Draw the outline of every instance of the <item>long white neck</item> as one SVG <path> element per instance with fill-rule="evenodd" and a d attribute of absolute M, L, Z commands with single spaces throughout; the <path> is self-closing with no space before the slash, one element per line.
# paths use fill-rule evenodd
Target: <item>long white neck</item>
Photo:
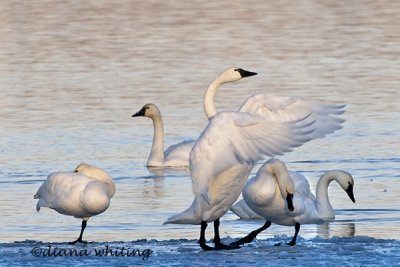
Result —
<path fill-rule="evenodd" d="M 294 194 L 294 186 L 293 182 L 290 177 L 289 173 L 285 164 L 281 161 L 276 159 L 271 159 L 273 160 L 269 160 L 270 164 L 267 165 L 268 169 L 269 172 L 274 176 L 276 180 L 280 190 L 283 197 L 287 197 L 286 196 L 287 191 L 291 191 L 290 193 Z"/>
<path fill-rule="evenodd" d="M 150 154 L 147 163 L 148 166 L 156 166 L 162 164 L 164 160 L 164 134 L 162 117 L 160 116 L 158 117 L 151 117 L 151 118 L 153 122 L 154 129 L 153 142 Z"/>
<path fill-rule="evenodd" d="M 206 91 L 204 96 L 203 105 L 204 110 L 208 119 L 211 119 L 217 112 L 216 107 L 214 101 L 214 97 L 217 90 L 221 85 L 226 82 L 221 81 L 220 77 L 217 77 L 209 86 Z"/>
<path fill-rule="evenodd" d="M 334 180 L 336 180 L 336 176 L 334 172 L 327 172 L 321 176 L 317 184 L 316 190 L 317 206 L 318 212 L 321 218 L 327 221 L 331 221 L 335 218 L 335 214 L 333 209 L 330 203 L 328 195 L 328 188 L 330 183 Z"/>

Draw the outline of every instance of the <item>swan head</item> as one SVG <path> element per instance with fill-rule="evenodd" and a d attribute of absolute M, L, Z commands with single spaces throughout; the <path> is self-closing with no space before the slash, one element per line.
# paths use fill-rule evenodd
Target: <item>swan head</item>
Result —
<path fill-rule="evenodd" d="M 354 180 L 351 174 L 345 171 L 338 170 L 334 170 L 334 171 L 327 172 L 333 177 L 335 177 L 335 179 L 339 184 L 342 188 L 347 194 L 354 204 L 355 202 L 355 200 L 353 190 L 354 184 Z"/>
<path fill-rule="evenodd" d="M 278 186 L 283 198 L 286 200 L 289 211 L 293 211 L 294 210 L 293 201 L 293 195 L 295 191 L 295 187 L 285 163 L 278 159 L 272 158 L 266 162 L 264 166 L 265 170 L 275 177 L 277 182 Z"/>
<path fill-rule="evenodd" d="M 295 187 L 293 182 L 288 171 L 282 161 L 279 163 L 283 164 L 281 169 L 278 169 L 278 170 L 275 175 L 277 175 L 278 181 L 278 185 L 280 189 L 282 195 L 284 199 L 286 199 L 288 211 L 294 211 L 293 199 L 295 191 Z"/>
<path fill-rule="evenodd" d="M 160 117 L 160 111 L 156 105 L 151 103 L 147 103 L 149 104 L 144 105 L 139 111 L 132 115 L 132 117 L 137 117 L 141 116 L 145 117 L 154 118 Z"/>
<path fill-rule="evenodd" d="M 349 197 L 352 201 L 354 204 L 355 202 L 355 200 L 353 190 L 353 185 L 349 183 L 348 188 L 345 190 Z"/>
<path fill-rule="evenodd" d="M 243 78 L 253 76 L 258 74 L 255 72 L 248 71 L 241 68 L 233 67 L 226 69 L 220 76 L 221 83 L 238 81 L 239 80 Z"/>
<path fill-rule="evenodd" d="M 112 177 L 106 172 L 103 170 L 94 166 L 84 163 L 80 163 L 74 170 L 75 173 L 80 173 L 86 176 L 102 181 L 112 181 Z"/>
<path fill-rule="evenodd" d="M 355 202 L 354 194 L 353 190 L 354 184 L 354 180 L 351 174 L 347 172 L 343 171 L 338 172 L 340 173 L 338 181 L 341 186 L 346 192 L 349 197 L 352 201 L 354 204 Z"/>

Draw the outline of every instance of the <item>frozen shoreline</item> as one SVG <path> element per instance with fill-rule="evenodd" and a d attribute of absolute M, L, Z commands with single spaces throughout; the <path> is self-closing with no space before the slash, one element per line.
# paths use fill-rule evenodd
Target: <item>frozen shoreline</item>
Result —
<path fill-rule="evenodd" d="M 62 266 L 94 266 L 100 264 L 126 266 L 206 266 L 210 265 L 219 266 L 276 266 L 280 265 L 301 266 L 349 266 L 394 266 L 400 263 L 400 240 L 380 239 L 360 236 L 356 237 L 335 237 L 328 239 L 318 237 L 311 239 L 298 238 L 298 245 L 291 247 L 285 244 L 278 246 L 274 245 L 288 239 L 288 236 L 276 236 L 273 238 L 256 240 L 255 242 L 236 250 L 207 252 L 200 249 L 197 244 L 197 240 L 190 240 L 186 239 L 159 241 L 155 240 L 140 240 L 129 242 L 92 242 L 75 246 L 64 243 L 50 243 L 28 240 L 22 242 L 0 243 L 0 265 L 5 266 L 51 266 L 55 264 Z M 234 239 L 226 238 L 225 242 L 230 242 Z"/>

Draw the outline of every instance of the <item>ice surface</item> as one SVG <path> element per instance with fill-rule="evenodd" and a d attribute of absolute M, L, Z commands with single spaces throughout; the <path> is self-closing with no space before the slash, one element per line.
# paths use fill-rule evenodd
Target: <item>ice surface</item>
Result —
<path fill-rule="evenodd" d="M 257 240 L 239 249 L 224 251 L 215 251 L 207 252 L 200 249 L 197 244 L 197 240 L 189 240 L 185 239 L 161 241 L 153 240 L 140 240 L 129 242 L 115 242 L 105 243 L 95 242 L 86 244 L 72 245 L 65 243 L 46 243 L 28 240 L 23 242 L 5 243 L 0 244 L 0 266 L 7 266 L 94 266 L 100 264 L 104 266 L 239 266 L 395 266 L 400 264 L 400 240 L 377 239 L 369 237 L 335 237 L 328 239 L 318 237 L 311 239 L 306 239 L 299 237 L 297 245 L 293 247 L 286 245 L 284 241 L 289 240 L 289 236 L 276 236 L 273 238 Z M 226 237 L 223 241 L 227 243 L 234 240 Z"/>

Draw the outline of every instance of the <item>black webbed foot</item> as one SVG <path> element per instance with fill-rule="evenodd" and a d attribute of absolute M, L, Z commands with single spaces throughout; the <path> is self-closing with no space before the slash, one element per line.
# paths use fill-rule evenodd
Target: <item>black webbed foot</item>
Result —
<path fill-rule="evenodd" d="M 238 246 L 243 245 L 247 243 L 251 243 L 254 239 L 256 237 L 250 234 L 234 242 L 230 243 L 230 246 Z"/>
<path fill-rule="evenodd" d="M 218 250 L 228 250 L 237 249 L 241 247 L 237 245 L 236 246 L 231 244 L 227 245 L 220 242 L 216 242 L 218 243 L 215 243 L 215 249 Z"/>
<path fill-rule="evenodd" d="M 295 241 L 291 241 L 291 242 L 286 243 L 287 245 L 294 246 L 296 245 L 296 242 Z"/>
<path fill-rule="evenodd" d="M 77 240 L 70 242 L 68 243 L 72 245 L 73 245 L 77 243 L 87 244 L 87 241 L 81 240 L 83 239 L 78 238 Z"/>
<path fill-rule="evenodd" d="M 207 251 L 215 250 L 215 248 L 213 247 L 208 246 L 205 242 L 199 242 L 200 247 L 204 250 Z"/>

